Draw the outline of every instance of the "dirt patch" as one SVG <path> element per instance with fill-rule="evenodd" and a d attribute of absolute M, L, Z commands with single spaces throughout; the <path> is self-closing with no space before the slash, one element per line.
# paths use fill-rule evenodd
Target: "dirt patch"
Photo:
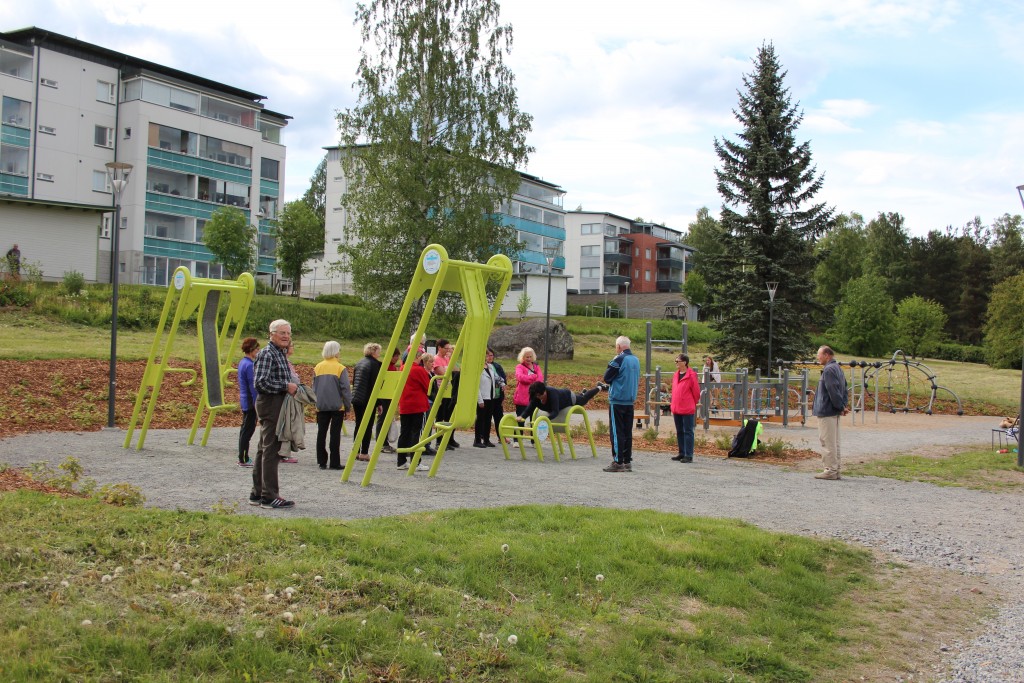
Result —
<path fill-rule="evenodd" d="M 0 493 L 18 490 L 30 490 L 55 495 L 66 498 L 73 496 L 81 497 L 81 494 L 62 488 L 51 486 L 43 482 L 33 480 L 20 470 L 12 468 L 8 468 L 0 471 Z"/>

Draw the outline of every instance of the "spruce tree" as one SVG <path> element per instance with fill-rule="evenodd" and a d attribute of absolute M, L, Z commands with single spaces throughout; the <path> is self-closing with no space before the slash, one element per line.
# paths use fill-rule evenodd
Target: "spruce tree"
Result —
<path fill-rule="evenodd" d="M 744 76 L 737 109 L 732 110 L 742 127 L 736 141 L 715 138 L 714 146 L 722 167 L 716 168 L 717 188 L 724 201 L 721 216 L 723 252 L 708 259 L 706 272 L 717 295 L 714 306 L 721 334 L 714 344 L 715 353 L 727 361 L 746 363 L 766 370 L 768 366 L 769 298 L 765 283 L 778 282 L 773 311 L 772 356 L 784 359 L 804 358 L 812 351 L 809 332 L 814 310 L 815 265 L 814 241 L 832 227 L 834 208 L 812 202 L 824 182 L 813 164 L 809 142 L 797 143 L 795 135 L 803 116 L 784 85 L 785 74 L 770 43 L 759 48 L 752 73 Z"/>

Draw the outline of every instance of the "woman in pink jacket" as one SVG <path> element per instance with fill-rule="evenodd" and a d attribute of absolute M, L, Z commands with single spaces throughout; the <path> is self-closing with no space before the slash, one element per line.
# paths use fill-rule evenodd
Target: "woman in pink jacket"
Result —
<path fill-rule="evenodd" d="M 513 398 L 517 417 L 527 417 L 526 410 L 530 403 L 529 388 L 532 383 L 545 380 L 541 367 L 536 363 L 537 357 L 535 351 L 529 347 L 523 347 L 518 356 L 518 363 L 515 369 L 515 376 L 517 383 Z"/>
<path fill-rule="evenodd" d="M 671 459 L 678 462 L 689 463 L 693 461 L 696 407 L 700 397 L 700 387 L 696 372 L 689 367 L 689 357 L 685 354 L 679 354 L 676 358 L 676 371 L 672 377 L 671 411 L 673 415 L 677 433 L 677 441 L 679 454 Z"/>

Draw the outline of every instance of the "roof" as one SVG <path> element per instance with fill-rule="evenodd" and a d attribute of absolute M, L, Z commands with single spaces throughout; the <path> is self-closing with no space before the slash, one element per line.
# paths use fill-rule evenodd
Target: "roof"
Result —
<path fill-rule="evenodd" d="M 267 99 L 266 96 L 172 68 L 167 66 L 139 58 L 37 27 L 29 27 L 0 34 L 0 39 L 22 46 L 39 46 L 53 51 L 84 58 L 116 68 L 145 70 L 250 101 L 261 106 L 261 100 Z M 274 114 L 283 118 L 292 118 L 279 114 Z"/>
<path fill-rule="evenodd" d="M 108 213 L 113 211 L 114 207 L 110 205 L 102 205 L 86 204 L 48 200 L 32 199 L 15 195 L 4 195 L 0 194 L 0 203 L 13 204 L 35 205 L 47 208 L 52 208 L 75 209 L 100 213 Z"/>

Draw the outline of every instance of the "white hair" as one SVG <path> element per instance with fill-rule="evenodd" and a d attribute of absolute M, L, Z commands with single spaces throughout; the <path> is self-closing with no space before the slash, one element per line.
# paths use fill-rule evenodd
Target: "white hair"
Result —
<path fill-rule="evenodd" d="M 616 340 L 616 345 L 621 347 L 625 349 L 631 347 L 631 341 L 628 337 L 624 336 L 619 336 Z"/>
<path fill-rule="evenodd" d="M 291 327 L 290 323 L 286 320 L 282 319 L 277 319 L 270 323 L 269 328 L 269 332 L 273 333 L 277 331 L 282 327 Z"/>
<path fill-rule="evenodd" d="M 336 341 L 332 340 L 325 343 L 322 352 L 322 356 L 324 359 L 337 358 L 340 353 L 340 344 Z"/>

